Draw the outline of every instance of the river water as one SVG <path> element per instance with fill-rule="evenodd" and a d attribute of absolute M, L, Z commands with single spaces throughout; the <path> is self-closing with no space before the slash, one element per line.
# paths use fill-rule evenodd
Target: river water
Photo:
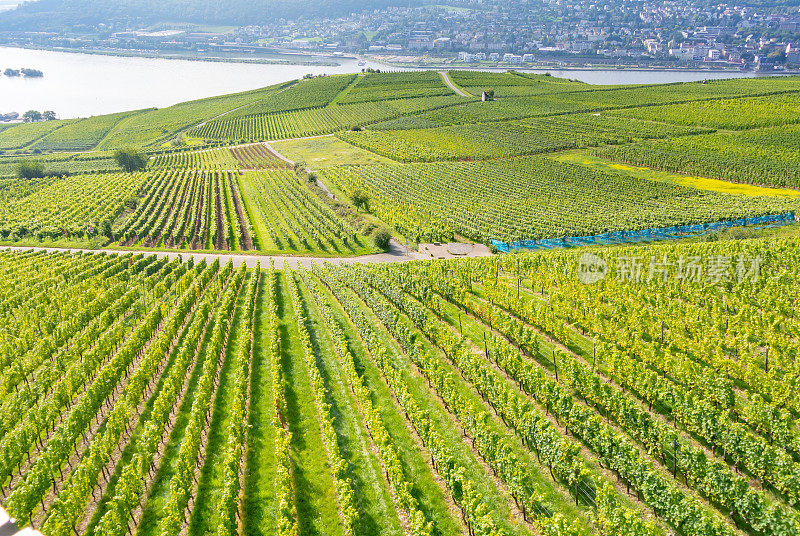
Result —
<path fill-rule="evenodd" d="M 367 67 L 386 68 L 380 64 L 368 62 L 362 67 L 353 59 L 339 59 L 340 66 L 275 65 L 108 56 L 0 47 L 0 72 L 6 68 L 31 68 L 43 71 L 44 77 L 35 79 L 0 77 L 0 113 L 15 112 L 21 113 L 30 109 L 55 111 L 59 118 L 82 117 L 152 107 L 163 107 L 189 100 L 258 88 L 299 78 L 306 74 L 333 74 L 358 72 Z M 629 84 L 689 81 L 711 78 L 752 77 L 753 73 L 642 71 L 541 70 L 532 72 L 549 72 L 555 76 L 575 79 L 594 84 Z"/>

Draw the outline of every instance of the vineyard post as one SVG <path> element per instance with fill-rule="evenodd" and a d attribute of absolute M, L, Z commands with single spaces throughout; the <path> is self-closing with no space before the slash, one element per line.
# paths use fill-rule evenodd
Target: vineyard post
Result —
<path fill-rule="evenodd" d="M 576 468 L 575 480 L 574 489 L 575 501 L 575 505 L 578 506 L 578 498 L 579 486 L 578 488 L 579 482 L 580 470 Z"/>
<path fill-rule="evenodd" d="M 486 337 L 486 333 L 484 330 L 483 334 L 484 344 L 485 355 L 487 358 L 489 357 L 487 344 Z"/>
<path fill-rule="evenodd" d="M 556 352 L 555 347 L 553 350 L 553 357 L 554 369 L 557 383 L 558 381 L 559 383 L 558 372 L 558 366 Z"/>
<path fill-rule="evenodd" d="M 463 330 L 461 318 L 461 313 L 459 309 L 459 327 L 460 335 L 463 336 Z"/>
<path fill-rule="evenodd" d="M 674 436 L 673 441 L 673 478 L 677 477 L 676 476 L 677 468 L 677 436 Z"/>

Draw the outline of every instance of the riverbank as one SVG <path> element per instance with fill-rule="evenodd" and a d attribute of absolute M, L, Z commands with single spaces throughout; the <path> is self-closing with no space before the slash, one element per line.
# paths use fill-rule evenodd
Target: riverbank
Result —
<path fill-rule="evenodd" d="M 405 60 L 406 56 L 368 55 L 363 58 L 393 67 L 415 69 L 438 70 L 444 69 L 455 70 L 504 71 L 510 70 L 551 72 L 556 71 L 568 72 L 573 71 L 602 71 L 672 73 L 738 73 L 755 76 L 796 75 L 800 74 L 800 70 L 758 71 L 743 69 L 738 65 L 710 64 L 703 66 L 647 65 L 619 64 L 566 64 L 555 62 L 541 62 L 518 64 L 485 61 L 468 63 L 440 58 L 429 58 L 423 61 Z"/>
<path fill-rule="evenodd" d="M 338 67 L 342 65 L 341 60 L 356 60 L 354 56 L 345 56 L 335 57 L 327 55 L 297 54 L 291 54 L 284 52 L 265 50 L 265 54 L 277 56 L 286 56 L 287 59 L 231 56 L 204 55 L 188 51 L 184 52 L 176 51 L 169 52 L 121 49 L 79 49 L 64 47 L 54 47 L 34 46 L 10 43 L 0 44 L 0 48 L 7 48 L 76 54 L 96 55 L 127 58 L 139 58 L 210 62 L 251 64 L 264 65 L 312 66 L 325 67 Z M 296 57 L 321 58 L 326 59 L 311 59 L 307 60 L 293 59 Z"/>

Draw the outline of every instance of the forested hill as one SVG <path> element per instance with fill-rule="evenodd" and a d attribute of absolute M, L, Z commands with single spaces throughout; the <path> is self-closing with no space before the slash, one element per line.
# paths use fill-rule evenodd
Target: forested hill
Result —
<path fill-rule="evenodd" d="M 163 22 L 188 22 L 208 24 L 236 25 L 264 24 L 281 18 L 292 19 L 314 17 L 332 17 L 394 6 L 409 6 L 425 4 L 424 0 L 91 0 L 38 0 L 21 5 L 15 10 L 0 14 L 0 30 L 50 30 L 83 24 L 94 25 L 101 23 L 123 24 L 132 23 L 137 24 Z"/>

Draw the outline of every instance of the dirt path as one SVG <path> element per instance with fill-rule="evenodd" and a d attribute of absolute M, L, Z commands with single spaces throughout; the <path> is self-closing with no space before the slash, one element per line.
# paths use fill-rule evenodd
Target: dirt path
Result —
<path fill-rule="evenodd" d="M 188 251 L 145 251 L 141 250 L 85 249 L 34 247 L 22 247 L 8 246 L 0 248 L 0 250 L 21 251 L 38 251 L 55 252 L 68 251 L 72 253 L 101 252 L 116 254 L 134 254 L 155 255 L 159 258 L 167 257 L 171 259 L 180 258 L 185 261 L 191 258 L 196 262 L 205 259 L 208 264 L 217 259 L 223 264 L 231 260 L 235 268 L 244 263 L 249 267 L 253 267 L 260 261 L 262 267 L 266 267 L 270 259 L 274 260 L 276 269 L 281 269 L 285 267 L 296 268 L 300 264 L 308 268 L 315 263 L 321 264 L 328 261 L 333 264 L 352 263 L 379 263 L 400 262 L 427 258 L 414 251 L 409 251 L 403 246 L 393 240 L 388 252 L 352 257 L 307 257 L 256 255 L 244 253 L 235 254 L 211 253 L 203 253 Z"/>
<path fill-rule="evenodd" d="M 470 97 L 472 96 L 459 88 L 451 81 L 446 71 L 439 71 L 439 73 L 446 85 L 451 89 L 457 94 L 463 97 Z"/>

